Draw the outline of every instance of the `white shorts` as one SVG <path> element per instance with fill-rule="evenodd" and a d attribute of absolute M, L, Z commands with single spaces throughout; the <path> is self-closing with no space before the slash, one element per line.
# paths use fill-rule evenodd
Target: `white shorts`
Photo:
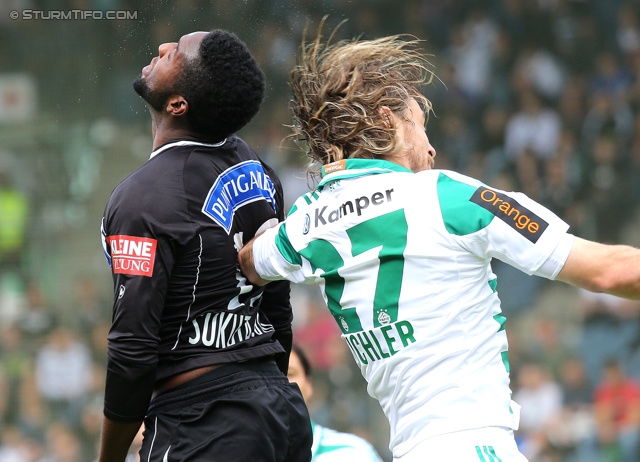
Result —
<path fill-rule="evenodd" d="M 454 461 L 459 462 L 528 462 L 524 455 L 519 452 L 512 429 L 497 427 L 489 427 L 462 431 L 445 434 L 430 438 L 420 443 L 402 457 L 393 459 L 393 462 Z"/>

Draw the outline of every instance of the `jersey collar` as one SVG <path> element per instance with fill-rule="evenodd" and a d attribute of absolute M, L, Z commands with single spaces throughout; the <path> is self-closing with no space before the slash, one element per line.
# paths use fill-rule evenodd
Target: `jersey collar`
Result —
<path fill-rule="evenodd" d="M 397 172 L 414 173 L 409 169 L 391 161 L 372 159 L 346 159 L 327 164 L 322 167 L 322 179 L 316 188 L 320 190 L 328 183 L 338 180 L 352 178 L 369 175 Z"/>
<path fill-rule="evenodd" d="M 207 143 L 197 142 L 195 141 L 185 140 L 173 142 L 168 143 L 158 148 L 152 152 L 149 158 L 150 159 L 154 157 L 164 151 L 172 147 L 181 146 L 197 146 L 214 147 L 218 147 L 224 145 L 227 140 L 226 138 L 218 143 L 213 144 Z"/>

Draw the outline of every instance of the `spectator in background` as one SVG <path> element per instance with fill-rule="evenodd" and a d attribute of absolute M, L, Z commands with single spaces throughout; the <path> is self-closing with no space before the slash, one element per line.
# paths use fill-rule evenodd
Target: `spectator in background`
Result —
<path fill-rule="evenodd" d="M 28 232 L 28 218 L 30 210 L 29 203 L 26 195 L 13 186 L 8 172 L 0 169 L 0 322 L 5 325 L 14 321 L 20 315 L 24 294 L 24 274 L 22 264 L 23 252 Z"/>
<path fill-rule="evenodd" d="M 579 357 L 573 357 L 565 361 L 560 372 L 560 383 L 562 390 L 564 410 L 586 412 L 591 412 L 594 387 L 590 385 L 583 362 Z"/>
<path fill-rule="evenodd" d="M 76 313 L 79 324 L 78 329 L 88 337 L 95 327 L 100 326 L 111 319 L 111 314 L 110 310 L 111 302 L 103 298 L 101 292 L 99 291 L 94 279 L 85 275 L 82 275 L 77 278 L 74 287 L 73 299 L 74 307 L 73 311 Z"/>
<path fill-rule="evenodd" d="M 23 193 L 13 186 L 8 172 L 0 169 L 0 273 L 8 271 L 22 274 L 22 270 L 21 266 L 22 252 L 24 248 L 25 240 L 27 233 L 27 221 L 29 213 L 29 203 L 27 197 Z"/>
<path fill-rule="evenodd" d="M 0 428 L 0 461 L 5 462 L 46 462 L 44 455 L 44 447 L 37 441 L 24 435 L 16 426 L 5 426 Z"/>
<path fill-rule="evenodd" d="M 444 52 L 445 59 L 450 67 L 452 81 L 461 96 L 464 109 L 475 114 L 482 106 L 487 96 L 491 81 L 491 72 L 498 32 L 495 22 L 483 9 L 471 6 L 465 21 L 455 25 L 452 29 L 450 35 L 449 45 Z"/>
<path fill-rule="evenodd" d="M 629 104 L 632 109 L 636 115 L 640 114 L 640 50 L 629 57 L 629 65 L 632 70 L 635 79 L 632 87 L 629 93 Z"/>
<path fill-rule="evenodd" d="M 333 344 L 342 331 L 336 326 L 334 317 L 329 313 L 321 300 L 316 296 L 309 296 L 305 301 L 303 311 L 298 311 L 301 316 L 301 322 L 297 323 L 294 329 L 294 337 L 298 339 L 299 346 L 309 352 L 310 360 L 314 365 L 314 369 L 323 375 L 328 373 L 329 369 L 335 365 L 334 350 Z"/>
<path fill-rule="evenodd" d="M 505 153 L 507 161 L 512 167 L 518 182 L 518 188 L 535 199 L 539 199 L 539 195 L 536 189 L 540 177 L 544 171 L 546 162 L 556 153 L 562 130 L 562 122 L 556 110 L 545 105 L 540 96 L 533 89 L 526 89 L 519 96 L 519 110 L 510 116 L 505 129 Z"/>
<path fill-rule="evenodd" d="M 581 129 L 581 143 L 588 148 L 601 136 L 608 136 L 617 138 L 620 142 L 624 143 L 629 140 L 633 130 L 633 114 L 630 106 L 627 100 L 622 98 L 616 97 L 612 92 L 601 90 L 589 93 L 591 96 L 583 121 Z"/>
<path fill-rule="evenodd" d="M 45 456 L 37 462 L 83 462 L 87 460 L 85 454 L 83 454 L 81 443 L 74 428 L 60 422 L 55 422 L 47 428 L 45 451 Z"/>
<path fill-rule="evenodd" d="M 48 409 L 48 415 L 65 423 L 72 428 L 79 428 L 82 406 L 92 384 L 92 364 L 90 350 L 77 336 L 74 332 L 65 327 L 58 327 L 49 336 L 47 340 L 39 349 L 36 354 L 35 371 L 35 379 L 38 392 Z"/>
<path fill-rule="evenodd" d="M 581 183 L 581 172 L 578 165 L 579 159 L 579 154 L 576 149 L 575 135 L 570 130 L 563 130 L 556 154 L 545 163 L 542 176 L 538 185 L 540 201 L 545 205 L 564 219 L 576 230 L 580 230 L 581 215 L 578 208 Z"/>
<path fill-rule="evenodd" d="M 541 364 L 529 361 L 520 367 L 516 378 L 517 382 L 513 397 L 514 401 L 521 405 L 520 426 L 516 434 L 516 438 L 523 454 L 533 461 L 542 453 L 546 452 L 549 447 L 549 430 L 554 420 L 560 414 L 562 407 L 562 389 L 549 372 Z"/>
<path fill-rule="evenodd" d="M 582 198 L 587 216 L 584 220 L 591 220 L 585 226 L 590 226 L 592 230 L 587 230 L 585 234 L 603 242 L 619 243 L 621 230 L 633 217 L 633 203 L 630 193 L 630 167 L 625 145 L 618 137 L 609 132 L 605 131 L 589 144 L 585 153 L 586 157 L 583 162 L 584 168 L 582 176 Z"/>
<path fill-rule="evenodd" d="M 504 136 L 505 128 L 509 115 L 508 110 L 504 107 L 497 105 L 489 105 L 484 110 L 481 117 L 481 124 L 478 137 L 477 155 L 472 158 L 472 165 L 467 167 L 471 174 L 486 183 L 495 183 L 498 175 L 503 172 L 506 166 L 506 162 L 504 148 Z"/>
<path fill-rule="evenodd" d="M 637 462 L 640 457 L 640 385 L 637 380 L 627 377 L 623 366 L 616 360 L 609 360 L 604 364 L 602 379 L 595 391 L 594 398 L 594 405 L 597 434 L 597 441 L 601 456 L 603 461 L 613 460 L 617 462 Z"/>
<path fill-rule="evenodd" d="M 635 116 L 633 133 L 631 138 L 629 154 L 630 168 L 630 189 L 631 199 L 635 205 L 640 199 L 640 109 Z M 640 71 L 638 81 L 640 82 Z M 640 90 L 640 84 L 639 85 L 639 92 Z"/>
<path fill-rule="evenodd" d="M 53 416 L 48 413 L 49 409 L 45 406 L 37 388 L 35 376 L 35 371 L 32 364 L 22 382 L 19 398 L 20 404 L 20 415 L 16 422 L 16 426 L 26 437 L 40 442 L 44 441 L 47 426 L 51 423 L 62 416 Z"/>
<path fill-rule="evenodd" d="M 25 337 L 29 339 L 28 345 L 24 345 L 32 350 L 31 352 L 38 348 L 55 326 L 56 322 L 54 309 L 47 301 L 42 290 L 38 284 L 33 281 L 27 284 L 25 295 L 25 305 L 16 322 Z"/>
<path fill-rule="evenodd" d="M 343 433 L 320 425 L 312 421 L 313 436 L 312 457 L 311 462 L 382 462 L 382 460 L 370 443 L 362 438 L 353 434 Z M 298 384 L 305 400 L 309 401 L 313 395 L 312 368 L 307 356 L 301 348 L 294 344 L 292 350 L 289 363 L 288 376 L 289 380 Z"/>
<path fill-rule="evenodd" d="M 617 28 L 615 34 L 617 45 L 625 59 L 629 60 L 633 60 L 633 56 L 640 53 L 640 19 L 636 4 L 628 3 L 621 6 L 617 16 Z"/>
<path fill-rule="evenodd" d="M 590 94 L 602 94 L 610 97 L 615 101 L 625 101 L 634 79 L 632 75 L 629 71 L 618 59 L 612 50 L 607 49 L 598 53 L 595 58 L 595 69 L 594 73 L 589 80 L 588 90 Z"/>
<path fill-rule="evenodd" d="M 21 391 L 28 371 L 32 366 L 32 362 L 29 354 L 26 348 L 27 343 L 20 329 L 13 324 L 8 326 L 3 326 L 0 330 L 0 376 L 2 377 L 3 387 L 0 410 L 0 424 L 16 424 L 20 418 L 23 409 L 21 409 Z"/>
<path fill-rule="evenodd" d="M 477 135 L 469 124 L 465 120 L 463 114 L 457 111 L 450 111 L 445 114 L 440 122 L 441 126 L 442 158 L 443 164 L 448 168 L 458 171 L 467 172 L 472 165 L 472 158 L 477 142 Z"/>
<path fill-rule="evenodd" d="M 584 79 L 574 76 L 570 76 L 557 103 L 557 108 L 562 121 L 564 130 L 568 130 L 577 137 L 580 135 L 586 109 L 585 86 Z"/>
<path fill-rule="evenodd" d="M 514 72 L 513 76 L 515 89 L 528 89 L 533 91 L 542 97 L 546 102 L 553 103 L 557 102 L 560 97 L 563 90 L 566 79 L 566 71 L 561 63 L 554 54 L 538 45 L 540 39 L 532 39 L 525 47 L 520 50 L 514 64 Z"/>
<path fill-rule="evenodd" d="M 562 410 L 552 422 L 548 434 L 551 444 L 563 451 L 566 462 L 585 462 L 590 460 L 593 454 L 592 443 L 595 433 L 595 422 L 593 416 L 593 388 L 589 383 L 581 358 L 575 357 L 566 361 L 562 367 L 560 381 L 563 397 Z"/>
<path fill-rule="evenodd" d="M 580 350 L 580 354 L 585 368 L 586 376 L 591 387 L 595 387 L 601 380 L 601 374 L 608 358 L 617 357 L 622 361 L 626 361 L 629 357 L 633 343 L 639 336 L 640 302 L 633 300 L 629 300 L 606 294 L 598 294 L 579 289 L 578 308 L 582 318 L 582 326 Z M 624 365 L 625 369 L 629 370 L 626 363 Z M 640 374 L 640 369 L 635 372 Z"/>
<path fill-rule="evenodd" d="M 570 341 L 563 333 L 558 321 L 547 316 L 541 316 L 531 322 L 532 338 L 528 347 L 524 354 L 529 358 L 534 358 L 536 362 L 547 372 L 554 381 L 559 381 L 561 377 L 563 367 L 567 360 L 573 357 Z"/>

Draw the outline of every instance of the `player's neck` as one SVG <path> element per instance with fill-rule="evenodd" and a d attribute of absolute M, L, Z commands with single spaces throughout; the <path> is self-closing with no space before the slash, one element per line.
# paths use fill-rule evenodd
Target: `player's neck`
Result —
<path fill-rule="evenodd" d="M 170 141 L 181 140 L 193 140 L 204 141 L 201 136 L 194 133 L 183 121 L 184 119 L 178 119 L 174 117 L 163 117 L 152 112 L 152 124 L 153 150 L 154 150 Z"/>

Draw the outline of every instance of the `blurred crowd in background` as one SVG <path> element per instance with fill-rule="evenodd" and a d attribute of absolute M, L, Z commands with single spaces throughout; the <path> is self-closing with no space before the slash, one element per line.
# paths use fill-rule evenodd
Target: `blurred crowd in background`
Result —
<path fill-rule="evenodd" d="M 340 39 L 407 33 L 420 38 L 438 79 L 423 91 L 435 106 L 426 130 L 437 152 L 436 166 L 469 174 L 497 188 L 522 191 L 564 217 L 575 235 L 604 242 L 640 245 L 640 0 L 187 0 L 147 2 L 131 0 L 3 0 L 0 4 L 0 362 L 0 462 L 73 462 L 94 460 L 102 415 L 102 393 L 112 293 L 110 276 L 99 245 L 100 216 L 111 189 L 133 168 L 146 160 L 151 148 L 148 114 L 130 84 L 156 53 L 158 45 L 192 31 L 225 28 L 238 34 L 254 52 L 268 77 L 267 96 L 259 116 L 241 133 L 282 178 L 288 203 L 314 185 L 305 178 L 305 155 L 287 136 L 289 94 L 286 82 L 306 27 L 312 39 L 321 18 L 328 14 L 325 36 L 345 19 L 335 36 Z M 518 443 L 531 462 L 640 462 L 640 303 L 598 295 L 527 276 L 497 261 L 494 266 L 507 323 L 514 400 L 522 405 Z M 387 425 L 376 402 L 367 396 L 363 380 L 316 288 L 294 287 L 295 339 L 308 353 L 316 371 L 312 416 L 318 423 L 365 436 L 389 462 Z M 55 19 L 51 11 L 129 11 L 131 20 Z M 42 11 L 39 19 L 24 19 L 23 11 Z"/>

